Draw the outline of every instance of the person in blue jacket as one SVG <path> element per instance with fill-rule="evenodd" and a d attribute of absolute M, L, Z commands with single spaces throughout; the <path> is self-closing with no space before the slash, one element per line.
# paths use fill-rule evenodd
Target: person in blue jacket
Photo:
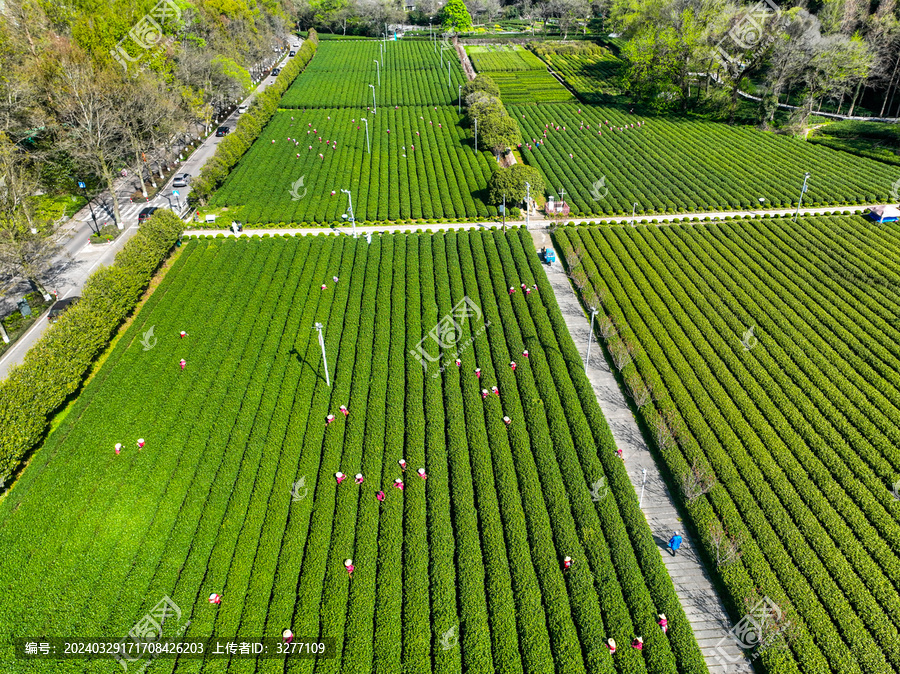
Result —
<path fill-rule="evenodd" d="M 682 536 L 679 535 L 679 532 L 675 531 L 672 536 L 669 540 L 668 545 L 672 551 L 673 556 L 675 556 L 682 543 Z"/>

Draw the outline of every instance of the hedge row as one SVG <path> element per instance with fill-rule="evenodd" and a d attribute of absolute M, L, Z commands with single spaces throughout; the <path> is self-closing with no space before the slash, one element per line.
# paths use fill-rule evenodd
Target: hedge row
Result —
<path fill-rule="evenodd" d="M 113 265 L 99 269 L 90 276 L 83 289 L 81 301 L 72 306 L 27 353 L 22 364 L 12 369 L 6 380 L 0 383 L 0 475 L 9 475 L 14 471 L 23 457 L 40 439 L 46 427 L 49 415 L 80 387 L 82 380 L 93 360 L 108 343 L 114 330 L 135 306 L 155 271 L 183 231 L 183 223 L 170 210 L 160 211 L 145 223 L 117 255 Z"/>
<path fill-rule="evenodd" d="M 283 94 L 315 55 L 318 43 L 318 37 L 314 29 L 310 29 L 309 35 L 293 58 L 289 59 L 273 83 L 257 96 L 249 110 L 240 116 L 235 129 L 220 142 L 214 155 L 202 168 L 199 176 L 193 181 L 189 200 L 193 203 L 205 203 L 228 175 L 230 171 L 253 144 L 276 112 Z"/>

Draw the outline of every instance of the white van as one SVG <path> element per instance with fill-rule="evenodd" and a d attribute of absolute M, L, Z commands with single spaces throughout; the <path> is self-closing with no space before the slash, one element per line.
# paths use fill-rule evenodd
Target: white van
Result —
<path fill-rule="evenodd" d="M 242 114 L 246 112 L 248 108 L 248 104 L 242 104 L 238 106 L 238 114 Z"/>

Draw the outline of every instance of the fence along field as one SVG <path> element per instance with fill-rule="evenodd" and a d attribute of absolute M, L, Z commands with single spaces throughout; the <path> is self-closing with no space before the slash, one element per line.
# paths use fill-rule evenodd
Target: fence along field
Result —
<path fill-rule="evenodd" d="M 608 314 L 635 348 L 634 363 L 622 370 L 627 382 L 637 372 L 658 395 L 640 409 L 676 482 L 694 469 L 715 479 L 710 491 L 686 502 L 686 509 L 712 560 L 725 549 L 712 543 L 711 524 L 718 523 L 737 540 L 744 554 L 718 571 L 733 605 L 739 606 L 754 587 L 781 606 L 796 633 L 788 648 L 766 648 L 761 659 L 767 672 L 833 671 L 861 673 L 900 671 L 900 552 L 900 453 L 897 449 L 900 425 L 900 227 L 874 224 L 858 217 L 816 217 L 792 223 L 790 219 L 743 220 L 708 226 L 561 228 L 556 233 L 557 247 L 572 261 L 578 256 L 586 293 L 602 297 L 601 318 Z"/>
<path fill-rule="evenodd" d="M 376 235 L 371 242 L 339 236 L 188 240 L 181 255 L 58 429 L 51 434 L 11 493 L 0 504 L 0 627 L 4 634 L 124 635 L 164 595 L 180 607 L 187 638 L 237 634 L 276 637 L 289 626 L 296 635 L 331 636 L 337 643 L 337 659 L 315 662 L 315 671 L 354 672 L 706 672 L 706 668 L 636 499 L 527 231 Z M 204 661 L 202 671 L 284 671 L 281 660 Z M 115 663 L 71 661 L 28 671 L 109 672 Z M 323 323 L 332 387 L 326 386 L 316 323 Z M 153 669 L 200 671 L 201 661 L 164 660 Z M 440 330 L 446 349 L 439 354 L 434 328 L 455 321 L 460 332 Z M 147 351 L 140 338 L 152 326 L 158 342 Z M 644 636 L 644 653 L 627 647 L 634 635 Z M 12 669 L 10 646 L 1 645 L 0 661 Z M 658 612 L 669 617 L 668 636 L 655 623 Z M 614 657 L 603 644 L 609 636 L 620 644 Z M 349 557 L 356 568 L 351 581 L 342 563 Z M 300 660 L 291 667 L 310 672 L 313 663 Z M 223 597 L 218 607 L 207 602 L 211 592 Z M 562 570 L 565 555 L 575 560 L 571 571 Z M 500 396 L 479 392 L 496 385 Z M 404 491 L 391 486 L 402 475 Z"/>
<path fill-rule="evenodd" d="M 360 119 L 364 111 L 349 109 L 328 109 L 279 111 L 209 202 L 213 208 L 228 206 L 230 216 L 246 222 L 338 222 L 347 208 L 347 196 L 339 190 L 351 189 L 355 216 L 358 222 L 409 219 L 475 219 L 497 214 L 496 207 L 485 204 L 484 191 L 496 161 L 488 150 L 476 154 L 455 107 L 410 107 L 379 109 L 378 115 L 368 115 L 371 155 L 367 150 L 365 125 Z"/>
<path fill-rule="evenodd" d="M 733 127 L 720 123 L 632 114 L 620 108 L 567 105 L 506 106 L 520 125 L 524 142 L 522 154 L 526 162 L 540 169 L 550 190 L 564 189 L 573 214 L 630 214 L 635 202 L 639 214 L 789 207 L 797 203 L 805 171 L 812 173 L 802 205 L 865 204 L 890 201 L 893 184 L 900 178 L 900 168 L 746 127 Z"/>
<path fill-rule="evenodd" d="M 373 107 L 371 84 L 376 86 L 376 106 L 379 110 L 397 105 L 438 106 L 457 104 L 459 88 L 466 80 L 458 57 L 452 48 L 445 48 L 441 59 L 439 43 L 436 51 L 431 42 L 421 41 L 395 42 L 389 41 L 383 50 L 380 41 L 364 41 L 327 42 L 320 45 L 315 58 L 284 94 L 280 105 L 285 108 L 317 108 L 350 107 L 366 109 Z"/>

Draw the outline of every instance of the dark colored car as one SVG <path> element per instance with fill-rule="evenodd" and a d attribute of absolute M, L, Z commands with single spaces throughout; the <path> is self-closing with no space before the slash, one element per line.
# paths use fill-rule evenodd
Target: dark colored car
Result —
<path fill-rule="evenodd" d="M 281 72 L 281 68 L 274 68 L 271 73 L 272 76 L 277 76 Z"/>
<path fill-rule="evenodd" d="M 141 223 L 143 222 L 153 215 L 160 207 L 147 207 L 140 211 L 138 218 L 138 222 Z"/>
<path fill-rule="evenodd" d="M 80 300 L 80 296 L 74 296 L 60 300 L 53 304 L 48 314 L 48 320 L 51 322 L 55 322 L 61 314 L 67 310 L 73 304 Z"/>
<path fill-rule="evenodd" d="M 293 57 L 296 55 L 296 51 L 295 50 L 291 50 L 289 53 L 289 57 Z"/>
<path fill-rule="evenodd" d="M 218 137 L 222 137 L 226 135 L 230 132 L 230 127 L 226 126 L 220 126 L 217 130 L 215 135 Z"/>

